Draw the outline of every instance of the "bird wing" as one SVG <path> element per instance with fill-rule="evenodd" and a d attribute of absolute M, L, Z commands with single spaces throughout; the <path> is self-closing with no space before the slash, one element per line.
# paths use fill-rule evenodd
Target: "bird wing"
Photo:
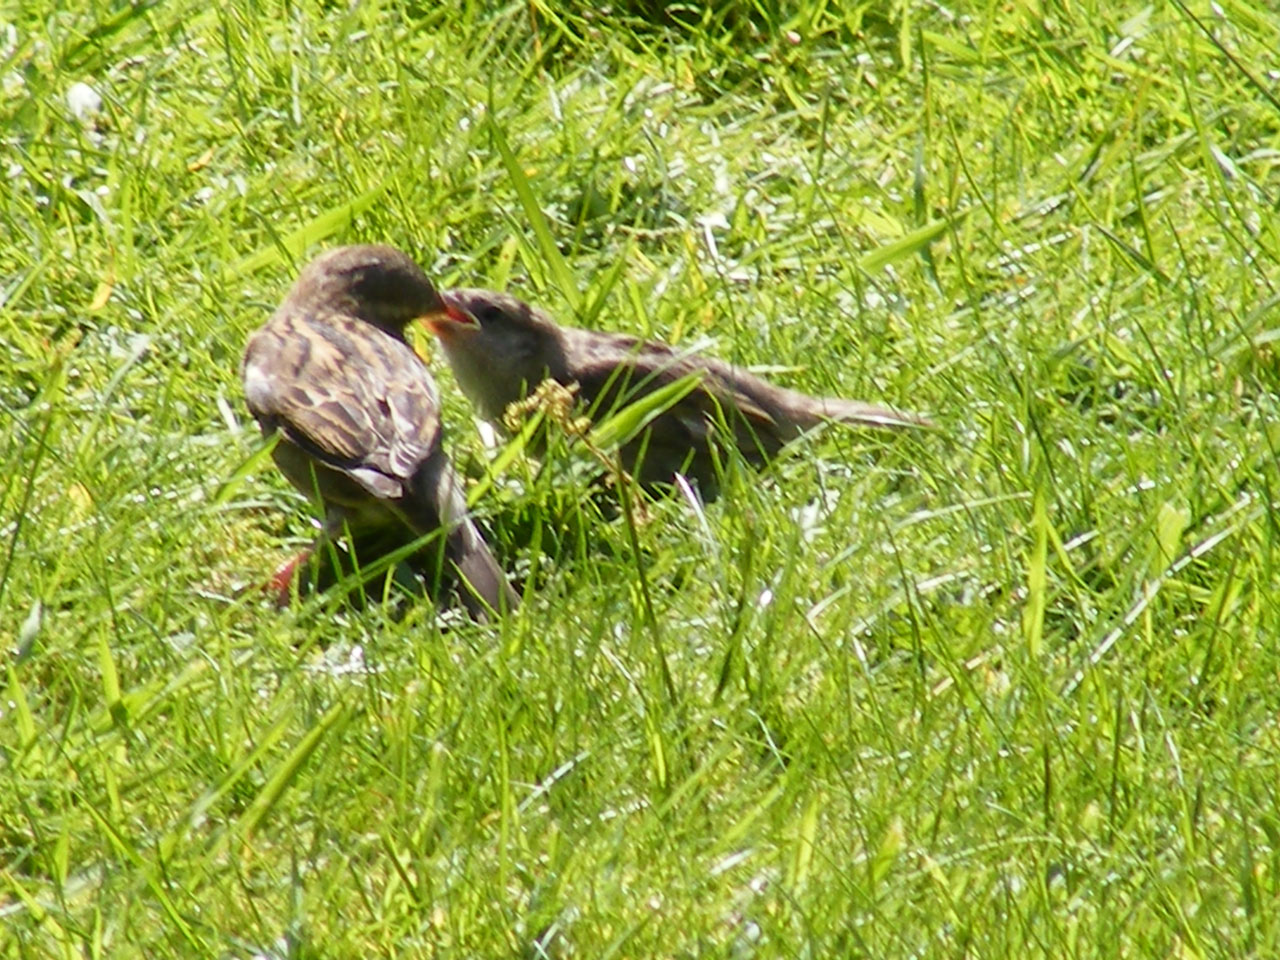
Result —
<path fill-rule="evenodd" d="M 250 410 L 265 429 L 279 429 L 287 439 L 320 462 L 349 476 L 374 495 L 386 499 L 402 497 L 420 464 L 439 446 L 438 396 L 428 371 L 408 344 L 361 321 L 331 312 L 281 311 L 250 338 L 241 371 Z"/>
<path fill-rule="evenodd" d="M 706 447 L 722 419 L 732 432 L 733 443 L 750 459 L 758 457 L 757 450 L 772 455 L 783 444 L 775 418 L 749 394 L 742 390 L 721 363 L 662 344 L 615 336 L 596 362 L 587 362 L 575 371 L 583 398 L 594 407 L 593 414 L 596 419 L 690 374 L 702 372 L 702 383 L 674 404 L 660 419 L 665 446 Z"/>

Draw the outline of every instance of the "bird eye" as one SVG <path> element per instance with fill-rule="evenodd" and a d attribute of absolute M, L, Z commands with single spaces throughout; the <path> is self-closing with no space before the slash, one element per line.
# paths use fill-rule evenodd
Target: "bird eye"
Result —
<path fill-rule="evenodd" d="M 492 305 L 487 305 L 478 312 L 478 317 L 482 324 L 498 323 L 504 319 L 504 315 L 502 311 L 499 307 Z"/>

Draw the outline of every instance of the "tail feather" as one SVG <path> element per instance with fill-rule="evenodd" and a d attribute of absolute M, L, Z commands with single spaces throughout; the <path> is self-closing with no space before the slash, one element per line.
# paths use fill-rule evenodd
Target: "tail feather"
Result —
<path fill-rule="evenodd" d="M 520 601 L 469 515 L 458 478 L 444 453 L 438 451 L 423 464 L 415 478 L 417 517 L 411 518 L 421 534 L 442 527 L 447 530 L 445 555 L 460 578 L 457 591 L 459 599 L 475 619 L 487 619 L 490 612 L 502 613 L 516 610 Z"/>
<path fill-rule="evenodd" d="M 799 431 L 809 430 L 827 421 L 877 428 L 933 428 L 935 423 L 926 416 L 908 411 L 897 410 L 884 406 L 846 399 L 841 397 L 815 397 L 796 391 L 779 389 L 775 401 Z"/>
<path fill-rule="evenodd" d="M 834 397 L 816 398 L 814 405 L 815 421 L 828 420 L 862 426 L 892 428 L 923 427 L 930 428 L 935 426 L 934 422 L 926 416 L 906 411 L 895 410 L 887 407 Z"/>
<path fill-rule="evenodd" d="M 449 535 L 449 556 L 461 579 L 458 588 L 459 599 L 471 614 L 478 619 L 486 618 L 491 612 L 502 613 L 514 611 L 519 605 L 519 597 L 509 583 L 505 575 L 472 522 L 468 519 Z"/>

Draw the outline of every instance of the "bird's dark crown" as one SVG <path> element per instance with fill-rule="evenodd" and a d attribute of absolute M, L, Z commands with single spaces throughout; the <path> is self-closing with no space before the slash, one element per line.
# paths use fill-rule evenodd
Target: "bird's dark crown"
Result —
<path fill-rule="evenodd" d="M 504 327 L 523 328 L 533 332 L 551 332 L 556 328 L 548 317 L 538 309 L 510 294 L 479 288 L 459 288 L 449 290 L 447 294 L 448 300 L 471 315 L 483 328 L 490 329 Z"/>
<path fill-rule="evenodd" d="M 333 308 L 388 329 L 399 330 L 414 319 L 443 311 L 444 307 L 436 288 L 417 264 L 400 250 L 384 245 L 353 245 L 332 249 L 311 261 L 301 272 L 290 294 L 290 300 L 304 306 Z"/>

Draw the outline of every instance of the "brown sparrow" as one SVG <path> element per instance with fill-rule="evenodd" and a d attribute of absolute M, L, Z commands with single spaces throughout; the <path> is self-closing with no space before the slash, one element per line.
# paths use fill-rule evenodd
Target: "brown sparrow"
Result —
<path fill-rule="evenodd" d="M 402 543 L 442 530 L 437 542 L 423 549 L 433 555 L 431 580 L 457 580 L 461 601 L 474 616 L 517 607 L 518 599 L 467 513 L 463 490 L 441 445 L 438 395 L 430 373 L 404 337 L 405 326 L 418 318 L 443 315 L 446 307 L 429 279 L 409 257 L 392 247 L 364 245 L 331 249 L 307 265 L 275 314 L 248 340 L 241 371 L 248 407 L 266 435 L 281 434 L 272 455 L 278 467 L 297 489 L 320 500 L 326 512 L 321 537 L 338 535 L 346 524 L 355 536 L 387 534 Z M 274 585 L 292 574 L 291 566 L 278 572 Z"/>
<path fill-rule="evenodd" d="M 480 289 L 460 289 L 442 292 L 445 310 L 424 319 L 438 337 L 458 383 L 483 418 L 500 425 L 508 405 L 522 399 L 547 377 L 567 386 L 576 383 L 581 398 L 594 416 L 603 415 L 692 373 L 701 374 L 701 382 L 622 449 L 623 465 L 645 484 L 670 482 L 678 472 L 696 480 L 705 499 L 714 499 L 718 492 L 716 462 L 712 449 L 723 422 L 729 427 L 728 439 L 750 463 L 760 465 L 801 434 L 828 420 L 870 427 L 917 427 L 933 425 L 924 416 L 839 398 L 821 398 L 773 385 L 735 366 L 657 342 L 556 324 L 543 312 L 507 294 Z"/>

